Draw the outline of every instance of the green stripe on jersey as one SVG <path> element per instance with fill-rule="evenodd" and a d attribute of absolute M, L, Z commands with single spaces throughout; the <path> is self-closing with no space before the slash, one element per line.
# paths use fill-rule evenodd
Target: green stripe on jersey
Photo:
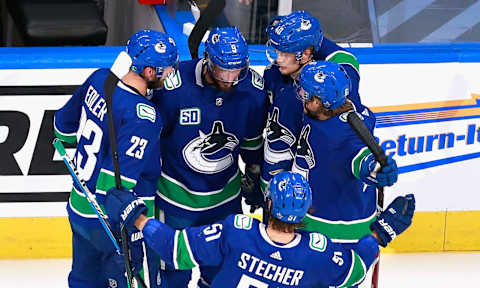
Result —
<path fill-rule="evenodd" d="M 187 210 L 196 211 L 202 211 L 214 208 L 236 198 L 240 194 L 241 180 L 240 174 L 238 171 L 230 180 L 223 189 L 215 191 L 203 192 L 198 192 L 187 189 L 186 186 L 172 178 L 162 173 L 162 177 L 158 180 L 158 195 L 164 200 L 171 204 Z"/>
<path fill-rule="evenodd" d="M 102 168 L 99 174 L 96 185 L 96 191 L 105 194 L 110 188 L 115 187 L 115 180 L 114 173 L 111 171 Z M 127 189 L 128 190 L 132 189 L 136 184 L 136 180 L 132 179 L 129 178 L 122 175 L 121 178 L 121 185 Z"/>
<path fill-rule="evenodd" d="M 330 221 L 315 217 L 308 214 L 304 217 L 303 222 L 305 225 L 301 229 L 311 232 L 319 232 L 323 234 L 332 240 L 332 242 L 346 242 L 350 243 L 357 242 L 359 239 L 368 234 L 371 233 L 370 224 L 376 220 L 375 213 L 369 217 L 365 219 L 361 219 L 353 221 Z"/>
<path fill-rule="evenodd" d="M 90 218 L 97 218 L 97 216 L 87 199 L 80 191 L 77 191 L 73 188 L 71 192 L 69 201 L 72 209 L 75 213 L 83 217 Z M 103 205 L 99 204 L 104 214 L 106 213 L 105 209 L 104 209 Z"/>
<path fill-rule="evenodd" d="M 182 270 L 190 270 L 198 265 L 193 256 L 191 250 L 185 230 L 175 232 L 175 238 L 176 248 L 174 252 L 177 252 L 173 256 L 175 257 L 174 263 L 175 269 Z"/>
<path fill-rule="evenodd" d="M 355 251 L 352 251 L 352 258 L 353 256 L 352 264 L 350 268 L 349 273 L 344 281 L 339 288 L 348 287 L 354 286 L 355 285 L 362 281 L 365 276 L 366 272 L 366 267 L 362 260 L 359 256 Z"/>
<path fill-rule="evenodd" d="M 326 57 L 326 61 L 329 61 L 334 62 L 338 64 L 344 64 L 351 65 L 357 72 L 359 75 L 359 63 L 356 57 L 352 54 L 348 52 L 341 50 L 339 50 L 332 53 Z"/>
<path fill-rule="evenodd" d="M 77 142 L 76 134 L 74 132 L 73 135 L 69 134 L 67 134 L 60 132 L 55 126 L 54 128 L 54 133 L 57 138 L 66 143 L 68 143 L 73 144 Z"/>
<path fill-rule="evenodd" d="M 360 179 L 360 174 L 361 164 L 365 157 L 366 158 L 370 153 L 371 155 L 371 151 L 366 147 L 365 147 L 361 149 L 353 159 L 351 163 L 352 168 L 352 172 L 354 176 L 358 179 Z"/>
<path fill-rule="evenodd" d="M 255 150 L 259 149 L 262 145 L 264 140 L 262 135 L 259 136 L 251 139 L 244 138 L 241 144 L 241 148 L 243 149 L 250 150 Z"/>

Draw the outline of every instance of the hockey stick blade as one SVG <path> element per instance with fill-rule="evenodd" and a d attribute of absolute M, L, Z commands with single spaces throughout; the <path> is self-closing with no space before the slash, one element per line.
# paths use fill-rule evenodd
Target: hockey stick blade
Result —
<path fill-rule="evenodd" d="M 66 153 L 66 151 L 62 143 L 59 139 L 54 139 L 53 145 L 60 155 L 71 175 L 73 179 L 79 186 L 86 198 L 92 208 L 97 215 L 97 216 L 109 238 L 110 238 L 115 247 L 117 253 L 120 254 L 120 247 L 115 237 L 107 220 L 108 218 L 103 212 L 100 206 L 96 200 L 95 196 L 89 189 L 86 185 L 84 180 L 81 178 L 79 173 L 69 156 Z"/>
<path fill-rule="evenodd" d="M 188 45 L 190 53 L 192 59 L 198 58 L 198 49 L 203 38 L 205 34 L 208 29 L 213 23 L 217 17 L 223 10 L 226 4 L 226 0 L 211 0 L 208 5 L 202 12 L 199 18 L 191 32 L 188 38 Z"/>

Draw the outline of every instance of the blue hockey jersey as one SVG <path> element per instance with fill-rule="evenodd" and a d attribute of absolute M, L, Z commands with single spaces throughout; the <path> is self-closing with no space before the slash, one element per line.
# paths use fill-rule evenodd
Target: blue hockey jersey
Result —
<path fill-rule="evenodd" d="M 294 239 L 286 244 L 277 243 L 271 240 L 267 234 L 265 225 L 257 220 L 245 215 L 229 215 L 225 220 L 209 225 L 197 227 L 190 227 L 181 231 L 172 229 L 166 225 L 154 220 L 148 221 L 143 230 L 146 243 L 158 253 L 163 260 L 172 265 L 177 269 L 190 269 L 196 266 L 221 266 L 220 270 L 209 287 L 256 287 L 260 288 L 271 287 L 349 287 L 362 281 L 367 270 L 374 260 L 378 251 L 378 243 L 372 236 L 368 236 L 350 249 L 341 244 L 333 243 L 326 237 L 320 233 L 301 231 L 295 234 Z"/>
<path fill-rule="evenodd" d="M 263 138 L 262 133 L 266 122 L 267 102 L 263 78 L 253 70 L 229 92 L 223 92 L 204 83 L 202 72 L 205 63 L 203 59 L 196 59 L 189 61 L 181 62 L 178 70 L 165 81 L 163 90 L 155 91 L 152 100 L 158 108 L 164 120 L 164 129 L 162 133 L 162 175 L 159 181 L 156 201 L 156 205 L 166 213 L 188 219 L 195 225 L 209 223 L 213 219 L 231 214 L 235 207 L 240 207 L 240 196 L 241 176 L 238 164 L 238 155 L 248 164 L 261 164 L 263 156 Z"/>
<path fill-rule="evenodd" d="M 370 152 L 369 150 L 349 125 L 346 118 L 348 112 L 323 121 L 313 119 L 307 116 L 304 117 L 304 123 L 299 137 L 295 160 L 292 170 L 305 176 L 309 183 L 312 190 L 312 211 L 305 218 L 306 225 L 305 229 L 309 231 L 317 231 L 324 234 L 334 241 L 345 242 L 354 242 L 370 232 L 369 224 L 375 220 L 376 210 L 376 187 L 364 184 L 359 178 L 360 163 Z M 370 116 L 372 112 L 365 107 L 364 114 L 358 114 L 363 120 L 366 126 L 372 131 L 376 120 Z"/>
<path fill-rule="evenodd" d="M 54 128 L 56 136 L 63 141 L 78 144 L 73 160 L 82 178 L 91 192 L 95 194 L 99 203 L 102 204 L 107 190 L 115 185 L 111 151 L 109 138 L 107 108 L 104 92 L 104 82 L 110 70 L 100 69 L 94 72 L 74 93 L 67 103 L 55 113 Z M 116 133 L 119 162 L 122 185 L 128 189 L 134 189 L 137 195 L 146 201 L 149 207 L 153 207 L 155 187 L 161 171 L 159 142 L 162 125 L 162 119 L 152 103 L 140 94 L 133 88 L 120 81 L 114 91 L 113 100 L 113 117 Z M 76 183 L 74 183 L 68 205 L 69 216 L 73 219 L 86 223 L 98 223 L 98 220 L 88 221 L 97 217 Z M 149 209 L 149 215 L 153 215 L 153 209 Z"/>
<path fill-rule="evenodd" d="M 280 73 L 278 66 L 274 65 L 270 65 L 265 68 L 264 76 L 266 89 L 271 101 L 264 150 L 264 161 L 262 169 L 262 186 L 265 187 L 278 168 L 289 169 L 292 164 L 296 148 L 297 138 L 300 133 L 302 127 L 303 105 L 301 101 L 296 98 L 296 92 L 293 79 L 289 76 L 285 76 Z M 359 64 L 355 56 L 328 39 L 324 38 L 319 50 L 314 56 L 314 60 L 322 60 L 335 62 L 343 66 L 346 70 L 352 82 L 352 88 L 350 92 L 349 98 L 354 104 L 358 111 L 363 111 L 364 107 L 361 103 L 360 97 L 358 91 L 360 77 L 358 72 Z M 284 161 L 281 167 L 274 164 Z"/>

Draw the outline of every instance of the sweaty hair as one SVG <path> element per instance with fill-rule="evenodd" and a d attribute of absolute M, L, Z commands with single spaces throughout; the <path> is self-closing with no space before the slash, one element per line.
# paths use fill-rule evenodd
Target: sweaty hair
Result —
<path fill-rule="evenodd" d="M 304 222 L 296 223 L 290 223 L 284 222 L 274 217 L 271 213 L 271 208 L 268 212 L 268 226 L 269 226 L 275 230 L 284 232 L 288 233 L 292 233 L 296 230 L 304 226 Z"/>

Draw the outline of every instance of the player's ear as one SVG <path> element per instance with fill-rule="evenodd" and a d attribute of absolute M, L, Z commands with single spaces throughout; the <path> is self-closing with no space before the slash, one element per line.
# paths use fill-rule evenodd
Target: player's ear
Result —
<path fill-rule="evenodd" d="M 301 60 L 301 64 L 305 64 L 311 60 L 312 60 L 313 54 L 313 46 L 311 46 L 309 47 L 303 51 Z"/>

